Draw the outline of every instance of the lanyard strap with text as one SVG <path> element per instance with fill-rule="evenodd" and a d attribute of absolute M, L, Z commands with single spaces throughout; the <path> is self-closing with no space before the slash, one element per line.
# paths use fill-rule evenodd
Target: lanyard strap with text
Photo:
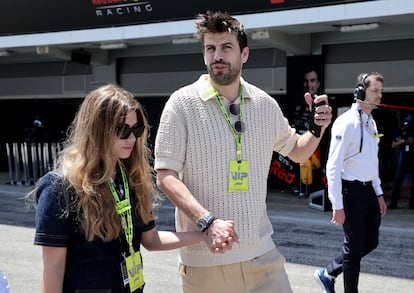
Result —
<path fill-rule="evenodd" d="M 120 215 L 122 228 L 123 228 L 127 243 L 128 243 L 131 255 L 133 255 L 134 251 L 132 242 L 133 238 L 133 229 L 131 208 L 129 190 L 129 186 L 126 174 L 124 168 L 121 166 L 119 166 L 121 171 L 124 192 L 125 194 L 125 200 L 120 200 L 118 193 L 115 188 L 115 184 L 111 179 L 109 182 L 109 187 L 115 201 L 116 205 L 116 212 Z"/>
<path fill-rule="evenodd" d="M 242 152 L 241 154 L 242 144 L 242 134 L 236 131 L 233 124 L 232 123 L 229 115 L 217 90 L 214 89 L 216 99 L 218 103 L 219 107 L 225 118 L 234 136 L 236 144 L 236 149 L 237 161 L 241 163 L 242 157 Z M 240 121 L 242 121 L 244 105 L 244 98 L 243 98 L 241 86 L 240 87 L 240 110 L 239 117 Z"/>

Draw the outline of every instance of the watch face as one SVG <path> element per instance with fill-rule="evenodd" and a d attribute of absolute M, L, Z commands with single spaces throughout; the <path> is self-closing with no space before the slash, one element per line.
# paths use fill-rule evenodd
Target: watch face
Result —
<path fill-rule="evenodd" d="M 197 228 L 198 229 L 203 232 L 208 229 L 212 222 L 216 219 L 212 214 L 208 214 L 208 215 L 197 220 L 196 224 Z"/>
<path fill-rule="evenodd" d="M 198 229 L 201 231 L 202 230 L 206 227 L 207 223 L 206 219 L 204 218 L 202 218 L 198 220 L 196 224 Z"/>

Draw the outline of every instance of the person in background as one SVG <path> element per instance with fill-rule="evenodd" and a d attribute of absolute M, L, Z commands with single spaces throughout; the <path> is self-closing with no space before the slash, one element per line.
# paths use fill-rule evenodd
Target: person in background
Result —
<path fill-rule="evenodd" d="M 310 119 L 312 114 L 311 108 L 305 101 L 299 105 L 295 108 L 294 119 L 294 126 L 297 132 L 297 133 L 301 134 L 307 131 L 309 128 Z M 317 71 L 311 68 L 307 68 L 304 72 L 303 81 L 303 90 L 304 90 L 303 94 L 308 92 L 313 96 L 318 94 L 319 92 L 320 83 Z"/>
<path fill-rule="evenodd" d="M 317 71 L 311 68 L 305 70 L 304 79 L 304 84 L 303 84 L 305 91 L 311 93 L 312 95 L 320 93 L 319 92 L 320 84 L 319 77 Z"/>
<path fill-rule="evenodd" d="M 262 90 L 244 80 L 241 76 L 243 64 L 248 61 L 249 53 L 246 33 L 241 23 L 227 13 L 217 12 L 209 12 L 199 15 L 196 35 L 201 41 L 204 59 L 208 74 L 202 74 L 197 81 L 178 90 L 171 95 L 163 110 L 155 144 L 155 166 L 158 186 L 176 206 L 176 231 L 191 231 L 197 228 L 206 235 L 206 243 L 180 249 L 179 267 L 184 292 L 210 293 L 233 292 L 292 292 L 284 267 L 285 259 L 277 250 L 271 237 L 273 229 L 266 211 L 267 179 L 273 151 L 277 151 L 298 162 L 306 160 L 318 146 L 321 137 L 312 134 L 321 131 L 321 136 L 331 121 L 331 108 L 327 103 L 327 95 L 317 96 L 313 102 L 326 104 L 315 106 L 310 130 L 301 135 L 296 134 L 294 129 L 290 127 L 277 102 Z M 306 97 L 311 104 L 313 98 L 307 93 Z"/>
<path fill-rule="evenodd" d="M 386 206 L 379 176 L 378 146 L 379 138 L 375 122 L 372 118 L 371 112 L 381 103 L 383 84 L 383 77 L 380 73 L 374 72 L 366 74 L 359 74 L 357 84 L 354 93 L 354 102 L 349 110 L 338 117 L 332 127 L 329 154 L 327 163 L 328 195 L 332 205 L 333 213 L 331 223 L 338 225 L 342 225 L 344 233 L 344 242 L 339 254 L 323 268 L 317 269 L 313 275 L 324 291 L 330 293 L 335 292 L 334 286 L 335 278 L 343 271 L 344 293 L 357 293 L 361 259 L 375 249 L 378 245 L 379 231 L 382 216 L 386 214 Z"/>
<path fill-rule="evenodd" d="M 141 244 L 149 250 L 161 250 L 172 249 L 202 241 L 205 237 L 201 232 L 173 233 L 156 229 L 152 207 L 157 195 L 151 170 L 148 160 L 148 151 L 146 145 L 148 130 L 147 120 L 142 107 L 131 93 L 115 85 L 105 85 L 94 90 L 87 95 L 69 129 L 69 134 L 64 148 L 59 155 L 57 168 L 40 179 L 37 188 L 27 196 L 36 207 L 34 244 L 42 246 L 43 262 L 42 292 L 113 292 L 142 292 L 144 285 L 143 269 L 140 248 Z"/>
<path fill-rule="evenodd" d="M 403 125 L 399 130 L 397 135 L 391 146 L 393 148 L 398 148 L 397 166 L 395 174 L 395 178 L 393 183 L 391 201 L 388 206 L 388 209 L 394 209 L 398 208 L 398 198 L 399 200 L 401 186 L 407 174 L 411 174 L 410 175 L 413 181 L 414 177 L 414 116 L 411 114 L 407 114 L 404 118 Z M 410 209 L 414 209 L 414 183 L 411 183 L 409 206 Z"/>
<path fill-rule="evenodd" d="M 328 149 L 327 147 L 328 143 L 328 137 L 326 134 L 322 139 L 317 149 L 306 161 L 299 164 L 300 172 L 300 178 L 301 182 L 299 186 L 303 188 L 298 191 L 302 194 L 309 195 L 311 192 L 325 188 L 325 177 L 324 170 Z M 312 114 L 311 108 L 305 101 L 298 105 L 295 109 L 293 126 L 300 135 L 309 129 Z M 303 82 L 303 94 L 309 93 L 313 96 L 317 95 L 320 90 L 320 81 L 318 72 L 312 67 L 308 67 L 304 69 Z M 308 194 L 303 191 L 307 190 Z M 306 186 L 305 189 L 302 184 Z"/>

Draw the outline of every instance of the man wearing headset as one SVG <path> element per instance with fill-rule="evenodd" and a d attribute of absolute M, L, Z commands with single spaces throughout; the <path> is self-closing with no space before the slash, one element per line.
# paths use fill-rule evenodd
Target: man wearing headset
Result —
<path fill-rule="evenodd" d="M 335 292 L 334 287 L 335 278 L 343 271 L 344 293 L 358 292 L 358 283 L 361 259 L 376 248 L 378 244 L 379 232 L 381 217 L 385 215 L 387 208 L 383 196 L 379 174 L 378 148 L 379 138 L 375 122 L 372 118 L 371 113 L 381 102 L 383 86 L 383 77 L 379 72 L 359 74 L 354 94 L 354 102 L 348 111 L 337 118 L 332 127 L 329 154 L 327 163 L 328 195 L 332 204 L 333 214 L 331 221 L 334 224 L 343 226 L 344 234 L 344 241 L 340 253 L 324 268 L 317 269 L 314 274 L 315 279 L 327 293 Z"/>

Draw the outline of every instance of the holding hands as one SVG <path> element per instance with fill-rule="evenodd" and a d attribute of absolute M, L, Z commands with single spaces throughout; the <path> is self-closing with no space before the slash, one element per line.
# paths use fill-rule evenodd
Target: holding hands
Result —
<path fill-rule="evenodd" d="M 225 253 L 227 250 L 231 250 L 234 242 L 239 243 L 239 239 L 237 234 L 234 229 L 235 223 L 229 220 L 225 221 L 220 219 L 216 219 L 209 227 L 206 231 L 206 237 L 205 239 L 207 246 L 212 253 Z"/>

